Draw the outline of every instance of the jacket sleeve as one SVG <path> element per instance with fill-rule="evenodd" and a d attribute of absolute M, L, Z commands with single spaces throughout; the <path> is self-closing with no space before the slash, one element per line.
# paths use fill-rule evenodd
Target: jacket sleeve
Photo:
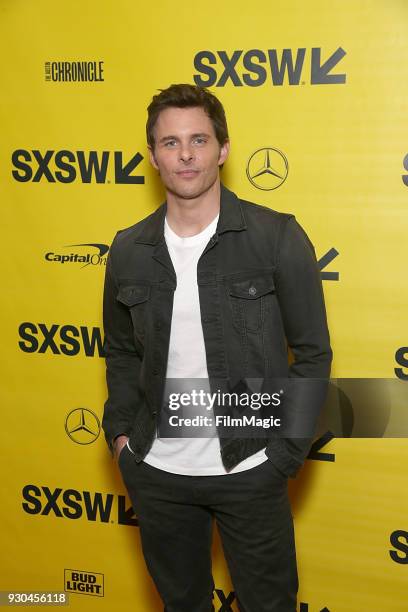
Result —
<path fill-rule="evenodd" d="M 135 346 L 131 316 L 128 308 L 116 299 L 118 294 L 118 284 L 114 273 L 113 256 L 115 242 L 114 240 L 107 261 L 105 277 L 103 303 L 104 348 L 106 363 L 106 374 L 108 397 L 104 407 L 102 425 L 107 443 L 113 456 L 113 440 L 120 434 L 130 435 L 132 429 L 141 395 L 138 382 L 141 364 L 141 358 Z"/>
<path fill-rule="evenodd" d="M 286 221 L 282 229 L 278 248 L 275 278 L 275 285 L 287 342 L 292 352 L 294 359 L 289 368 L 288 394 L 283 411 L 296 416 L 308 413 L 310 422 L 316 421 L 325 400 L 332 359 L 332 355 L 320 271 L 316 259 L 314 247 L 305 232 L 292 215 Z M 294 477 L 306 458 L 314 438 L 289 437 L 291 438 L 272 438 L 268 444 L 267 452 L 276 457 L 276 463 L 287 475 Z M 293 381 L 295 377 L 309 380 Z"/>

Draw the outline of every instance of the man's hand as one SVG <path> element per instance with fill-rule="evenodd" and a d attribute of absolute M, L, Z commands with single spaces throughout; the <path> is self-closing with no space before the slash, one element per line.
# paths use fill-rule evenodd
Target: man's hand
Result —
<path fill-rule="evenodd" d="M 129 437 L 125 435 L 120 435 L 115 439 L 114 444 L 114 456 L 117 462 L 119 458 L 119 456 L 123 448 L 126 444 L 129 439 Z"/>

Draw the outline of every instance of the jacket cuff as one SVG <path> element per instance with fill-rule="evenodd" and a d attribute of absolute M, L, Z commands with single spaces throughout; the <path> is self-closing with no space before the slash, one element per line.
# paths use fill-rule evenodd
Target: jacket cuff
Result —
<path fill-rule="evenodd" d="M 130 435 L 130 434 L 124 431 L 121 432 L 116 434 L 109 440 L 107 440 L 108 446 L 111 453 L 112 457 L 114 457 L 114 445 L 116 438 L 117 438 L 122 435 L 124 435 L 128 437 L 129 439 Z"/>

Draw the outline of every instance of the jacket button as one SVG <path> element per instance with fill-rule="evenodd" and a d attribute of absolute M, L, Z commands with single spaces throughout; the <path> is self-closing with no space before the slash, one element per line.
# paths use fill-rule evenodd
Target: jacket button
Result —
<path fill-rule="evenodd" d="M 151 416 L 152 420 L 153 419 L 156 417 L 157 413 L 157 411 L 152 411 Z"/>
<path fill-rule="evenodd" d="M 160 330 L 162 326 L 160 322 L 156 322 L 155 324 L 155 328 L 156 330 Z"/>
<path fill-rule="evenodd" d="M 157 376 L 159 373 L 160 372 L 156 369 L 153 369 L 153 375 Z"/>
<path fill-rule="evenodd" d="M 251 286 L 248 291 L 249 294 L 253 296 L 256 295 L 257 291 L 257 289 L 253 286 Z"/>

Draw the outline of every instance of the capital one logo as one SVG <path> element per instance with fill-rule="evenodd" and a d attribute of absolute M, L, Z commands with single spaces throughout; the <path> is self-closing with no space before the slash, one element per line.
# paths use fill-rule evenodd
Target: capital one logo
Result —
<path fill-rule="evenodd" d="M 65 248 L 70 248 L 74 247 L 77 252 L 79 247 L 79 252 L 61 253 L 57 253 L 53 251 L 48 251 L 43 258 L 48 262 L 63 264 L 83 264 L 79 267 L 84 268 L 90 265 L 94 267 L 106 265 L 107 259 L 107 254 L 109 250 L 109 245 L 98 243 L 83 243 L 79 244 L 65 245 Z M 90 247 L 96 251 L 89 252 L 89 249 L 81 253 L 82 248 L 86 247 Z"/>
<path fill-rule="evenodd" d="M 239 87 L 245 86 L 256 87 L 263 85 L 268 81 L 274 86 L 281 86 L 286 82 L 291 86 L 308 84 L 315 85 L 344 84 L 346 80 L 346 73 L 333 72 L 346 54 L 340 46 L 333 52 L 323 52 L 320 47 L 313 47 L 309 52 L 304 48 L 293 49 L 287 48 L 280 51 L 276 49 L 253 49 L 245 51 L 241 49 L 228 52 L 224 50 L 219 51 L 203 50 L 198 52 L 194 58 L 194 66 L 197 72 L 193 77 L 196 85 L 208 87 L 212 86 L 221 87 L 228 85 Z"/>
<path fill-rule="evenodd" d="M 89 183 L 144 184 L 145 180 L 143 175 L 132 174 L 143 159 L 142 155 L 138 152 L 125 162 L 122 152 L 118 151 L 113 152 L 107 151 L 90 151 L 48 150 L 44 152 L 37 150 L 16 149 L 12 154 L 12 161 L 13 165 L 12 176 L 18 182 L 36 182 L 45 181 L 51 183 L 71 183 L 75 181 Z"/>

